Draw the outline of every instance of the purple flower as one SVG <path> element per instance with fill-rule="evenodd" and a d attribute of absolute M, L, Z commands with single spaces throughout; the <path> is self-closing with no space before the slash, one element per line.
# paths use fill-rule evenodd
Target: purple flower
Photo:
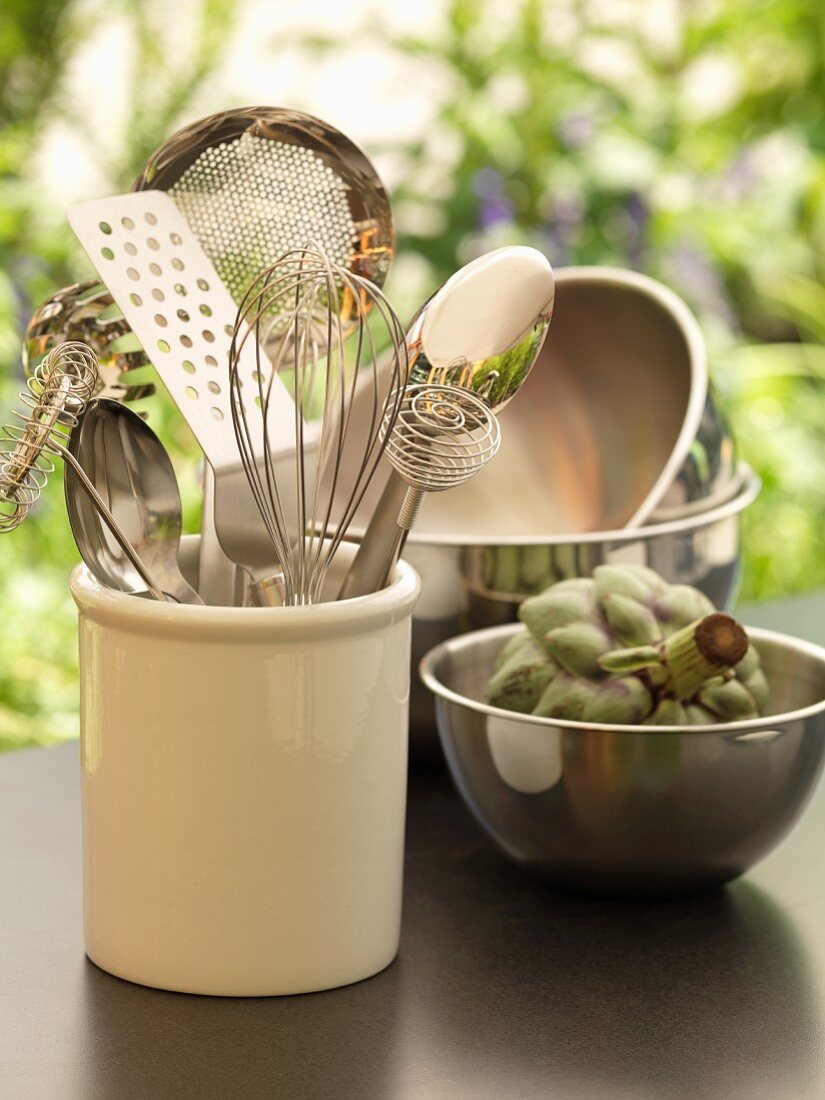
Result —
<path fill-rule="evenodd" d="M 574 254 L 574 247 L 578 231 L 585 214 L 585 205 L 581 196 L 576 191 L 556 196 L 553 200 L 551 210 L 542 234 L 545 243 L 544 249 L 555 264 L 560 265 L 568 263 Z"/>
<path fill-rule="evenodd" d="M 596 129 L 594 115 L 583 111 L 571 111 L 561 118 L 556 127 L 556 135 L 561 144 L 572 150 L 577 150 L 583 148 L 591 141 Z"/>
<path fill-rule="evenodd" d="M 628 197 L 625 204 L 625 209 L 628 231 L 626 245 L 626 251 L 628 259 L 632 266 L 639 268 L 643 266 L 642 261 L 644 256 L 647 240 L 647 230 L 650 220 L 650 209 L 644 196 L 638 192 L 632 192 Z"/>
<path fill-rule="evenodd" d="M 684 240 L 667 254 L 664 264 L 666 276 L 685 296 L 698 312 L 715 315 L 731 330 L 737 331 L 739 327 L 737 318 L 718 270 L 707 253 Z"/>
<path fill-rule="evenodd" d="M 485 168 L 476 173 L 472 181 L 473 190 L 478 200 L 477 221 L 479 228 L 483 231 L 489 231 L 499 225 L 513 223 L 513 210 L 512 205 L 505 192 L 503 178 L 495 169 Z"/>

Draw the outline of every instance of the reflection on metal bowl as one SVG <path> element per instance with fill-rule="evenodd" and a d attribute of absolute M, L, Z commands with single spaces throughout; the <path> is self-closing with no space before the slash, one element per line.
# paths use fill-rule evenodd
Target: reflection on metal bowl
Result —
<path fill-rule="evenodd" d="M 595 894 L 653 896 L 687 893 L 720 885 L 740 875 L 771 851 L 793 827 L 813 794 L 825 761 L 825 649 L 767 631 L 749 630 L 772 689 L 768 717 L 707 727 L 645 727 L 594 725 L 515 714 L 485 705 L 482 700 L 496 654 L 517 625 L 476 632 L 441 645 L 423 660 L 421 671 L 426 686 L 436 694 L 438 727 L 451 773 L 464 799 L 486 833 L 509 859 L 560 887 Z"/>

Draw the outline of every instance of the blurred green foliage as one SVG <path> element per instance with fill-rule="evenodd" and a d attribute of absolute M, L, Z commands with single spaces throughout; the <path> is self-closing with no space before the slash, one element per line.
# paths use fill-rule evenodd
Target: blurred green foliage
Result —
<path fill-rule="evenodd" d="M 825 584 L 825 111 L 825 8 L 816 0 L 444 0 L 438 32 L 400 33 L 379 3 L 367 12 L 363 28 L 335 36 L 301 32 L 271 43 L 272 54 L 298 50 L 318 65 L 330 54 L 373 47 L 411 66 L 433 116 L 423 132 L 401 133 L 395 141 L 370 148 L 390 169 L 400 245 L 395 284 L 402 311 L 477 252 L 509 242 L 533 243 L 556 264 L 607 263 L 642 269 L 675 288 L 697 312 L 711 348 L 715 380 L 729 404 L 743 454 L 764 478 L 763 496 L 746 517 L 745 597 L 764 597 Z M 53 291 L 90 273 L 65 224 L 64 210 L 46 195 L 37 141 L 57 117 L 70 131 L 85 133 L 89 121 L 73 107 L 70 79 L 89 27 L 125 22 L 132 59 L 127 91 L 127 120 L 116 143 L 107 135 L 88 135 L 104 190 L 126 190 L 152 148 L 208 100 L 210 81 L 245 7 L 228 0 L 193 2 L 185 52 L 166 41 L 167 4 L 148 0 L 5 0 L 0 39 L 0 400 L 8 409 L 20 388 L 19 341 L 34 307 Z M 56 477 L 33 518 L 0 546 L 0 747 L 71 737 L 77 731 L 74 614 L 67 592 L 68 572 L 76 559 Z M 152 420 L 171 449 L 183 486 L 187 524 L 194 527 L 198 511 L 193 442 L 163 396 L 153 402 Z M 304 84 L 295 87 L 294 106 L 310 106 Z M 107 95 L 105 63 L 92 76 Z M 419 284 L 407 294 L 400 285 L 404 271 Z"/>

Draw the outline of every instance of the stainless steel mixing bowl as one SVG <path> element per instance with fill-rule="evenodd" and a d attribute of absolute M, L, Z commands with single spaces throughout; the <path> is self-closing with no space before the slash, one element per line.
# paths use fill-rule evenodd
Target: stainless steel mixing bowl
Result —
<path fill-rule="evenodd" d="M 576 536 L 521 537 L 518 533 L 500 536 L 497 540 L 432 534 L 425 536 L 414 529 L 403 555 L 422 575 L 422 593 L 413 619 L 413 657 L 415 664 L 432 647 L 457 635 L 476 628 L 514 622 L 520 600 L 565 577 L 589 575 L 595 566 L 607 563 L 635 563 L 649 565 L 671 583 L 688 583 L 701 589 L 720 610 L 729 607 L 734 597 L 740 568 L 740 514 L 757 497 L 761 482 L 748 466 L 740 468 L 740 491 L 728 502 L 677 520 L 634 529 L 587 533 Z M 411 695 L 411 732 L 414 751 L 437 753 L 431 696 L 414 677 Z"/>
<path fill-rule="evenodd" d="M 424 502 L 414 532 L 417 542 L 434 537 L 494 542 L 504 533 L 528 538 L 605 531 L 676 518 L 728 501 L 736 492 L 737 462 L 733 437 L 722 406 L 709 385 L 706 345 L 697 321 L 680 297 L 657 281 L 632 271 L 608 267 L 569 267 L 555 270 L 556 290 L 553 321 L 534 368 L 516 398 L 501 412 L 502 444 L 498 456 L 481 475 L 448 494 L 436 494 Z M 356 516 L 352 531 L 364 529 L 388 471 L 373 482 Z"/>
<path fill-rule="evenodd" d="M 438 727 L 450 769 L 461 795 L 486 833 L 509 859 L 564 889 L 606 895 L 666 896 L 716 887 L 744 873 L 786 837 L 814 793 L 825 761 L 825 649 L 767 631 L 750 629 L 771 686 L 770 715 L 754 721 L 693 728 L 589 725 L 519 715 L 485 705 L 482 700 L 496 654 L 517 625 L 474 632 L 441 645 L 424 658 L 420 675 L 436 697 Z"/>

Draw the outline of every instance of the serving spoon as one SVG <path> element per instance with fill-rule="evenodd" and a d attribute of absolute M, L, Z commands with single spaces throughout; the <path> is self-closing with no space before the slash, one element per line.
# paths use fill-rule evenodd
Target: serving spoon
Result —
<path fill-rule="evenodd" d="M 203 604 L 202 599 L 183 577 L 177 560 L 182 527 L 180 494 L 172 464 L 160 440 L 139 416 L 117 401 L 104 399 L 91 401 L 70 440 L 69 449 L 110 510 L 159 588 L 180 603 Z M 125 592 L 142 591 L 143 584 L 139 575 L 110 534 L 79 484 L 76 472 L 67 465 L 64 484 L 67 509 L 74 538 L 86 565 L 103 585 Z"/>

